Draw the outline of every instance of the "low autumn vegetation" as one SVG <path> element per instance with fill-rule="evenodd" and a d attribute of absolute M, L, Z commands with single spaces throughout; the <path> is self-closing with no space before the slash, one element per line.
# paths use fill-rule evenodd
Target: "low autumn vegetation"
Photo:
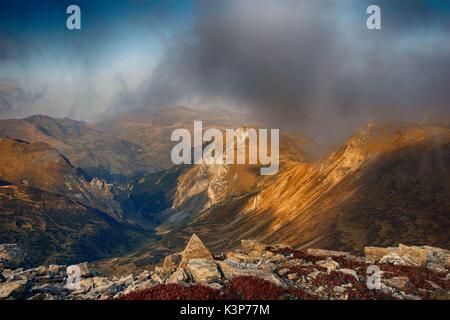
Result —
<path fill-rule="evenodd" d="M 122 296 L 120 300 L 307 300 L 330 299 L 369 300 L 383 300 L 402 299 L 407 295 L 411 298 L 420 297 L 424 299 L 449 299 L 446 291 L 450 290 L 450 280 L 446 279 L 446 273 L 440 273 L 425 267 L 416 267 L 383 263 L 378 265 L 382 271 L 381 275 L 385 288 L 381 290 L 369 289 L 366 281 L 368 276 L 367 271 L 369 264 L 354 257 L 348 256 L 335 256 L 330 258 L 338 263 L 337 270 L 329 270 L 325 266 L 315 263 L 328 258 L 311 255 L 304 251 L 287 248 L 273 247 L 269 249 L 272 253 L 285 256 L 289 261 L 282 260 L 274 270 L 290 287 L 282 287 L 257 277 L 249 276 L 242 276 L 229 279 L 219 289 L 197 284 L 192 286 L 176 284 L 158 285 L 149 289 L 135 292 Z M 394 277 L 403 277 L 405 278 L 388 280 Z"/>
<path fill-rule="evenodd" d="M 332 271 L 328 273 L 322 273 L 320 274 L 312 281 L 315 286 L 319 286 L 325 284 L 326 284 L 331 287 L 341 286 L 350 283 L 354 286 L 358 284 L 358 281 L 351 275 L 340 272 Z"/>
<path fill-rule="evenodd" d="M 381 290 L 370 290 L 364 282 L 357 281 L 354 276 L 340 272 L 332 271 L 328 273 L 322 273 L 313 280 L 313 284 L 316 286 L 327 285 L 330 290 L 335 287 L 339 286 L 350 285 L 352 286 L 347 287 L 346 292 L 349 300 L 384 300 L 393 299 L 388 295 L 384 294 Z"/>
<path fill-rule="evenodd" d="M 366 275 L 369 264 L 367 264 L 367 263 L 344 257 L 333 257 L 333 260 L 340 264 L 340 268 L 345 268 L 353 270 L 359 275 Z"/>
<path fill-rule="evenodd" d="M 317 299 L 317 297 L 307 293 L 300 289 L 294 288 L 285 289 L 278 287 L 267 281 L 262 279 L 250 276 L 234 277 L 222 290 L 214 289 L 201 285 L 184 286 L 177 284 L 158 285 L 149 289 L 138 291 L 122 296 L 119 300 L 280 300 L 297 299 L 308 300 Z"/>
<path fill-rule="evenodd" d="M 158 285 L 149 289 L 138 291 L 133 292 L 122 296 L 119 300 L 218 300 L 222 299 L 221 292 L 205 286 L 199 285 L 194 285 L 186 287 L 178 284 L 165 284 L 163 285 Z"/>
<path fill-rule="evenodd" d="M 288 288 L 286 291 L 287 295 L 292 297 L 293 299 L 298 300 L 316 300 L 320 299 L 318 297 L 303 290 L 296 288 Z"/>
<path fill-rule="evenodd" d="M 239 297 L 243 300 L 282 300 L 284 296 L 284 290 L 280 287 L 278 287 L 269 282 L 259 278 L 246 276 L 244 277 L 237 277 L 231 280 L 231 282 L 227 290 L 231 290 L 231 294 L 234 294 Z"/>

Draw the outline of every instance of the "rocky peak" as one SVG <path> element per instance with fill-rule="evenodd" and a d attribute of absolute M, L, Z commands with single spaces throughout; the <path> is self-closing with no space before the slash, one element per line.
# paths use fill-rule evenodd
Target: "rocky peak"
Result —
<path fill-rule="evenodd" d="M 240 196 L 253 191 L 261 177 L 254 169 L 259 164 L 248 164 L 242 165 L 226 164 L 228 151 L 234 152 L 235 156 L 235 160 L 239 157 L 238 150 L 246 150 L 244 156 L 248 163 L 248 153 L 251 148 L 249 137 L 249 128 L 245 127 L 239 127 L 235 132 L 235 142 L 227 145 L 225 136 L 217 139 L 207 145 L 204 150 L 205 157 L 196 165 L 182 175 L 178 180 L 173 203 L 173 208 L 178 209 L 183 209 L 189 206 L 190 202 L 195 202 L 195 207 L 203 211 L 221 202 L 231 198 Z M 215 164 L 212 150 L 217 150 L 222 146 L 224 160 L 224 164 Z"/>
<path fill-rule="evenodd" d="M 198 236 L 194 233 L 191 237 L 186 246 L 184 250 L 180 253 L 175 253 L 165 257 L 162 269 L 161 270 L 165 273 L 169 273 L 180 268 L 185 268 L 189 261 L 193 259 L 201 259 L 212 260 L 213 256 L 209 250 L 204 244 Z"/>
<path fill-rule="evenodd" d="M 90 181 L 90 185 L 94 188 L 98 188 L 100 190 L 105 192 L 106 193 L 111 193 L 112 184 L 108 184 L 105 180 L 98 178 L 94 178 Z"/>
<path fill-rule="evenodd" d="M 183 252 L 181 253 L 182 259 L 180 266 L 180 267 L 184 267 L 190 259 L 213 259 L 213 257 L 211 253 L 201 240 L 196 234 L 193 234 Z"/>

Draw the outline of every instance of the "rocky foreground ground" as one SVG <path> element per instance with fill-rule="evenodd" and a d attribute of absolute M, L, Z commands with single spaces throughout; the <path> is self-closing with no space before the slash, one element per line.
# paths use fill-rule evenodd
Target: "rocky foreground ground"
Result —
<path fill-rule="evenodd" d="M 90 270 L 87 263 L 69 266 L 51 265 L 28 269 L 16 268 L 25 257 L 14 245 L 2 245 L 0 249 L 0 299 L 59 300 L 111 299 L 134 300 L 179 299 L 199 300 L 204 299 L 290 299 L 334 299 L 338 300 L 359 299 L 397 299 L 401 300 L 450 299 L 450 251 L 433 247 L 403 246 L 386 248 L 365 247 L 365 257 L 358 257 L 346 252 L 312 249 L 301 251 L 282 245 L 267 245 L 251 240 L 243 240 L 241 248 L 214 257 L 197 236 L 193 235 L 183 252 L 167 256 L 161 267 L 122 277 L 104 277 Z"/>

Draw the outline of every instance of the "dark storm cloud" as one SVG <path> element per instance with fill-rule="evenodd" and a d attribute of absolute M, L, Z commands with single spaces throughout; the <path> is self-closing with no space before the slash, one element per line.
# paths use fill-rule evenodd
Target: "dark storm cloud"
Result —
<path fill-rule="evenodd" d="M 274 127 L 297 130 L 328 138 L 342 138 L 369 120 L 384 119 L 417 120 L 427 113 L 448 114 L 450 71 L 450 2 L 446 0 L 227 0 L 187 1 L 168 1 L 146 0 L 104 2 L 83 0 L 77 1 L 82 9 L 82 31 L 70 32 L 65 27 L 67 1 L 41 1 L 22 0 L 17 2 L 0 2 L 0 81 L 15 81 L 16 92 L 0 93 L 0 117 L 39 113 L 90 120 L 136 107 L 158 108 L 183 104 L 192 107 L 228 107 L 253 112 L 256 120 L 264 120 Z M 378 3 L 382 10 L 382 30 L 372 32 L 366 28 L 367 6 Z"/>
<path fill-rule="evenodd" d="M 208 105 L 218 102 L 240 108 L 247 108 L 277 127 L 316 132 L 326 138 L 342 137 L 366 121 L 386 118 L 416 120 L 431 112 L 444 113 L 448 111 L 450 74 L 450 32 L 448 26 L 449 10 L 444 1 L 377 1 L 382 9 L 383 30 L 371 31 L 366 28 L 366 7 L 375 1 L 263 1 L 242 1 L 202 2 L 198 9 L 193 33 L 174 41 L 163 61 L 154 72 L 142 97 L 150 104 L 159 106 L 193 102 Z"/>

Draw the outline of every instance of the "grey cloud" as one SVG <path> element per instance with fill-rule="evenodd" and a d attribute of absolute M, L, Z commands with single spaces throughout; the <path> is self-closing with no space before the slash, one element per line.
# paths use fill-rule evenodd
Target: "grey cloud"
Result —
<path fill-rule="evenodd" d="M 283 130 L 293 130 L 319 136 L 330 141 L 343 138 L 367 121 L 379 119 L 418 120 L 427 113 L 448 114 L 450 72 L 450 6 L 446 0 L 419 1 L 411 0 L 236 0 L 218 1 L 202 0 L 197 2 L 192 28 L 182 23 L 183 31 L 169 29 L 176 19 L 161 6 L 162 11 L 138 17 L 127 17 L 130 30 L 159 30 L 158 34 L 165 39 L 167 29 L 176 33 L 171 35 L 160 63 L 152 70 L 148 70 L 149 78 L 141 83 L 137 90 L 128 77 L 133 76 L 113 72 L 118 58 L 128 50 L 117 22 L 108 20 L 89 32 L 68 33 L 54 40 L 60 50 L 51 61 L 52 70 L 70 71 L 69 76 L 46 83 L 39 75 L 42 57 L 53 58 L 46 45 L 0 33 L 0 78 L 10 77 L 1 74 L 3 64 L 18 64 L 16 92 L 0 93 L 1 117 L 44 112 L 57 116 L 70 116 L 88 120 L 138 107 L 158 108 L 175 105 L 225 107 L 250 110 L 255 117 Z M 373 3 L 381 5 L 383 31 L 369 31 L 366 27 L 366 7 Z M 136 45 L 145 45 L 148 40 L 141 33 Z M 154 64 L 139 61 L 144 69 Z"/>
<path fill-rule="evenodd" d="M 381 0 L 383 16 L 383 31 L 368 31 L 364 25 L 367 17 L 364 2 L 302 1 L 242 1 L 230 1 L 217 5 L 201 1 L 193 33 L 185 36 L 183 41 L 176 39 L 142 93 L 144 102 L 154 105 L 171 105 L 184 101 L 219 101 L 250 110 L 275 126 L 319 134 L 324 138 L 344 137 L 366 121 L 387 118 L 413 120 L 420 119 L 428 112 L 447 113 L 450 94 L 448 90 L 450 63 L 450 45 L 441 41 L 449 37 L 450 31 L 444 27 L 447 22 L 432 18 L 440 15 L 434 10 L 423 11 L 425 20 L 421 20 L 422 5 L 407 1 L 394 1 L 392 6 Z M 410 32 L 407 27 L 395 28 L 409 16 Z"/>
<path fill-rule="evenodd" d="M 2 118 L 22 116 L 27 114 L 27 110 L 43 97 L 45 93 L 45 89 L 41 89 L 35 92 L 31 93 L 27 92 L 23 88 L 19 87 L 15 81 L 11 80 L 4 79 L 0 79 L 0 114 Z"/>

